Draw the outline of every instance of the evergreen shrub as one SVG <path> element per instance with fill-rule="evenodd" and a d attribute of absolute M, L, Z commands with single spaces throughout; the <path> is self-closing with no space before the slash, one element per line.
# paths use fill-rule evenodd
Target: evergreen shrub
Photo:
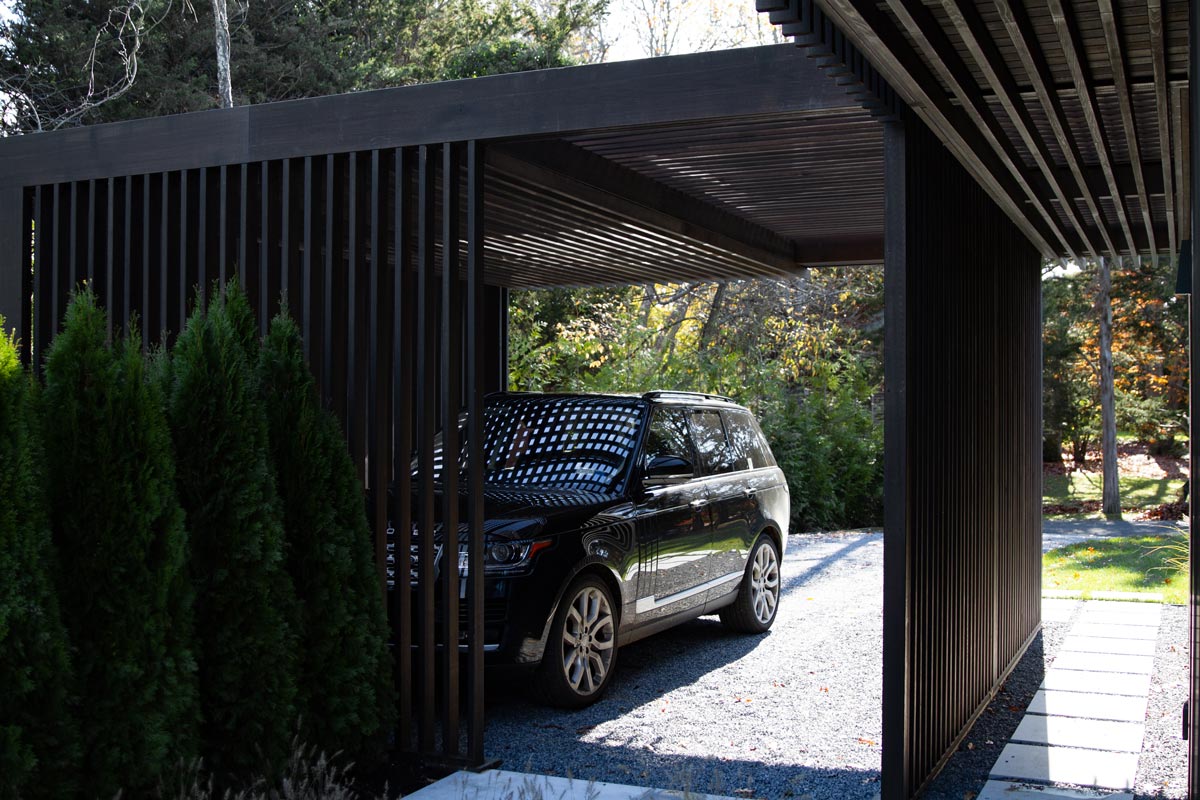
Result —
<path fill-rule="evenodd" d="M 70 665 L 68 644 L 53 580 L 57 567 L 47 515 L 40 432 L 36 415 L 36 386 L 18 360 L 18 341 L 12 336 L 0 334 L 0 577 L 0 669 L 0 798 L 55 798 L 71 796 L 77 753 L 69 696 Z"/>
<path fill-rule="evenodd" d="M 191 573 L 196 594 L 195 611 L 199 674 L 199 696 L 204 715 L 201 730 L 201 751 L 207 765 L 226 781 L 258 773 L 273 774 L 289 755 L 297 718 L 295 595 L 285 565 L 282 518 L 270 457 L 265 413 L 247 347 L 235 321 L 251 316 L 242 292 L 232 285 L 223 297 L 215 292 L 207 310 L 195 309 L 176 342 L 169 367 L 160 369 L 168 386 L 168 409 L 177 457 L 177 483 L 192 537 Z"/>
<path fill-rule="evenodd" d="M 107 319 L 90 290 L 72 296 L 62 331 L 52 343 L 46 360 L 43 423 L 47 457 L 52 528 L 61 564 L 61 607 L 73 647 L 80 700 L 76 720 L 81 743 L 80 783 L 91 796 L 112 797 L 118 790 L 137 795 L 152 790 L 167 769 L 192 756 L 192 724 L 196 715 L 187 585 L 184 575 L 187 544 L 183 515 L 175 495 L 175 476 L 171 443 L 158 388 L 147 379 L 140 340 L 135 334 L 113 347 L 108 342 Z"/>
<path fill-rule="evenodd" d="M 258 375 L 268 415 L 271 449 L 284 511 L 288 573 L 293 576 L 301 614 L 299 671 L 303 713 L 302 739 L 322 752 L 360 754 L 379 744 L 393 717 L 394 699 L 385 614 L 374 561 L 362 490 L 337 419 L 321 406 L 311 372 L 305 360 L 300 331 L 285 311 L 273 320 L 259 356 Z"/>

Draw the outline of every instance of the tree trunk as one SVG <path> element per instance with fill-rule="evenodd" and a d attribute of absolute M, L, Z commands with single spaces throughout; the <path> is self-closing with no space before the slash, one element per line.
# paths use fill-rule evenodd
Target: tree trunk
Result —
<path fill-rule="evenodd" d="M 706 353 L 715 335 L 719 317 L 723 307 L 727 288 L 727 282 L 721 281 L 717 285 L 709 310 L 708 315 L 702 328 L 699 340 L 699 349 L 702 354 Z"/>
<path fill-rule="evenodd" d="M 233 108 L 231 77 L 230 50 L 230 38 L 226 0 L 212 0 L 214 14 L 215 46 L 217 63 L 219 98 L 221 108 Z"/>
<path fill-rule="evenodd" d="M 1097 309 L 1099 316 L 1099 346 L 1102 462 L 1103 474 L 1102 511 L 1108 519 L 1121 519 L 1121 508 L 1119 491 L 1114 388 L 1114 371 L 1112 355 L 1111 261 L 1102 256 L 1099 260 L 1099 285 L 1097 295 Z"/>

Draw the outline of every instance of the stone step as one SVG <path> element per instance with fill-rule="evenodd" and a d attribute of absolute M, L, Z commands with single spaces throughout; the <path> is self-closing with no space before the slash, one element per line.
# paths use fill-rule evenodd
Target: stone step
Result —
<path fill-rule="evenodd" d="M 1075 748 L 1018 744 L 1012 743 L 1006 745 L 991 772 L 991 777 L 996 778 L 1047 783 L 1065 783 L 1079 786 L 1123 790 L 1132 790 L 1136 775 L 1138 754 L 1105 752 Z"/>
<path fill-rule="evenodd" d="M 1070 717 L 1094 720 L 1106 720 L 1124 722 L 1144 723 L 1147 701 L 1145 696 L 1137 697 L 1040 690 L 1035 694 L 1025 713 L 1047 716 Z"/>
<path fill-rule="evenodd" d="M 1090 790 L 1070 789 L 1033 784 L 1017 783 L 994 780 L 989 780 L 975 800 L 1133 800 L 1134 794 L 1094 789 Z"/>
<path fill-rule="evenodd" d="M 1054 660 L 1053 666 L 1062 669 L 1085 671 L 1139 674 L 1151 675 L 1154 661 L 1152 656 L 1117 655 L 1094 653 L 1060 652 Z"/>
<path fill-rule="evenodd" d="M 1151 675 L 1144 675 L 1068 670 L 1055 667 L 1046 672 L 1041 688 L 1051 691 L 1091 693 L 1105 695 L 1120 695 L 1144 697 L 1148 695 L 1151 682 Z"/>
<path fill-rule="evenodd" d="M 1060 648 L 1061 652 L 1080 652 L 1127 655 L 1154 656 L 1156 642 L 1154 640 L 1099 637 L 1076 635 L 1074 630 L 1063 642 Z"/>
<path fill-rule="evenodd" d="M 1062 716 L 1042 716 L 1031 713 L 1025 716 L 1011 737 L 1010 741 L 1037 744 L 1136 753 L 1140 753 L 1144 736 L 1144 727 L 1143 723 L 1108 721 Z"/>

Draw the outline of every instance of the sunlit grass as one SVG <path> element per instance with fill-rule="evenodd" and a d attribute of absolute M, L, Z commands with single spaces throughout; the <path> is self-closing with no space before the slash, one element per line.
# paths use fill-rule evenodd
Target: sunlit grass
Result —
<path fill-rule="evenodd" d="M 1148 593 L 1161 593 L 1165 603 L 1185 604 L 1187 596 L 1187 573 L 1171 560 L 1186 552 L 1187 538 L 1181 535 L 1163 537 L 1149 536 L 1099 539 L 1065 546 L 1046 553 L 1043 558 L 1043 589 L 1049 591 L 1083 591 L 1083 599 L 1089 599 L 1094 591 L 1114 591 Z"/>

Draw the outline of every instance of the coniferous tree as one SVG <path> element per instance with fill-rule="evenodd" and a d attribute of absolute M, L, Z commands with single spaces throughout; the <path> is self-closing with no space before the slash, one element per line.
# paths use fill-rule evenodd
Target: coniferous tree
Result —
<path fill-rule="evenodd" d="M 147 379 L 139 340 L 135 335 L 113 349 L 107 342 L 107 319 L 89 290 L 73 296 L 62 330 L 50 348 L 46 364 L 43 415 L 50 488 L 52 526 L 62 565 L 62 609 L 74 650 L 80 696 L 78 724 L 81 740 L 80 782 L 91 796 L 110 797 L 120 790 L 132 795 L 150 791 L 177 759 L 191 757 L 191 722 L 195 717 L 194 670 L 186 589 L 181 583 L 187 545 L 183 515 L 175 495 L 173 456 L 160 393 Z"/>
<path fill-rule="evenodd" d="M 57 565 L 46 510 L 41 439 L 35 411 L 35 385 L 19 362 L 16 339 L 0 334 L 0 577 L 0 671 L 0 788 L 0 798 L 53 798 L 70 796 L 77 752 L 69 701 L 70 664 L 68 642 L 60 614 L 53 576 Z"/>
<path fill-rule="evenodd" d="M 373 558 L 362 490 L 337 420 L 321 407 L 311 372 L 305 360 L 300 332 L 286 311 L 273 320 L 259 356 L 258 373 L 268 416 L 272 455 L 277 473 L 288 542 L 288 571 L 294 578 L 301 616 L 300 680 L 305 741 L 326 752 L 362 753 L 379 742 L 393 717 L 394 699 L 385 614 Z"/>
<path fill-rule="evenodd" d="M 286 759 L 296 720 L 295 636 L 291 622 L 296 598 L 285 570 L 281 516 L 270 460 L 266 422 L 255 376 L 233 323 L 246 299 L 233 290 L 226 298 L 214 297 L 207 311 L 195 310 L 176 343 L 168 372 L 169 413 L 178 461 L 178 494 L 187 512 L 192 539 L 192 577 L 194 586 L 200 697 L 204 718 L 201 728 L 201 750 L 209 766 L 224 779 L 272 770 Z"/>

